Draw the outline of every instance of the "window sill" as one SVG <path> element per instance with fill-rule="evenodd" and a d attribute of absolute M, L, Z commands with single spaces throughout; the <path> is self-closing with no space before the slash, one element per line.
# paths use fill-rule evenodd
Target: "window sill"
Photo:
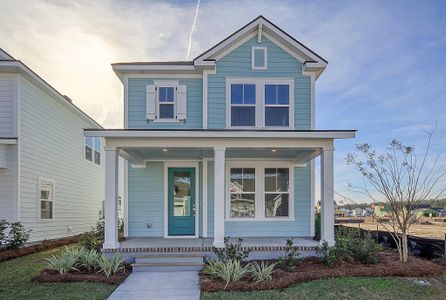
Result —
<path fill-rule="evenodd" d="M 280 222 L 295 221 L 295 218 L 291 218 L 285 217 L 281 218 L 277 217 L 279 218 L 225 218 L 225 221 L 230 222 L 240 222 L 238 221 L 245 222 L 273 222 L 278 221 Z"/>
<path fill-rule="evenodd" d="M 229 127 L 225 127 L 225 129 L 229 130 L 234 129 L 241 130 L 239 129 L 252 130 L 290 130 L 290 131 L 294 129 L 293 127 L 287 126 L 270 126 L 262 127 L 244 126 L 233 126 Z"/>
<path fill-rule="evenodd" d="M 149 122 L 156 123 L 179 123 L 183 120 L 173 119 L 154 119 L 156 120 L 152 120 Z"/>

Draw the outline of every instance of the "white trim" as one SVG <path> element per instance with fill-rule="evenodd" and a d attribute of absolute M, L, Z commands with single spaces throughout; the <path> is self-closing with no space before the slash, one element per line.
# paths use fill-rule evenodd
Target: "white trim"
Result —
<path fill-rule="evenodd" d="M 38 214 L 38 221 L 41 222 L 53 222 L 55 219 L 55 211 L 56 191 L 56 183 L 55 179 L 39 176 L 37 178 L 37 198 L 38 204 L 37 202 L 38 210 L 37 208 Z M 53 199 L 49 200 L 45 200 L 53 203 L 52 208 L 52 213 L 51 218 L 47 219 L 41 218 L 41 184 L 42 182 L 46 182 L 51 183 L 52 187 L 53 197 Z"/>
<path fill-rule="evenodd" d="M 199 216 L 200 212 L 199 207 L 199 191 L 200 187 L 199 176 L 199 163 L 196 161 L 164 161 L 164 184 L 164 238 L 199 238 Z M 171 168 L 195 168 L 195 229 L 195 234 L 191 236 L 192 235 L 180 235 L 170 236 L 168 233 L 168 169 Z"/>
<path fill-rule="evenodd" d="M 262 41 L 262 30 L 263 24 L 261 23 L 259 23 L 258 27 L 258 31 L 257 42 L 259 45 Z"/>
<path fill-rule="evenodd" d="M 225 182 L 225 166 L 226 168 L 225 156 L 226 146 L 215 146 L 214 149 L 214 202 L 214 237 L 213 246 L 219 248 L 224 247 L 225 227 L 225 189 L 226 191 Z"/>
<path fill-rule="evenodd" d="M 155 111 L 156 119 L 154 120 L 149 121 L 151 122 L 158 123 L 177 123 L 181 121 L 176 118 L 177 104 L 177 89 L 179 85 L 179 81 L 159 80 L 154 80 L 153 84 L 155 88 L 155 102 L 156 106 Z M 173 94 L 174 100 L 173 98 L 173 102 L 174 103 L 169 102 L 164 103 L 168 105 L 173 104 L 173 118 L 160 118 L 160 111 L 159 90 L 161 88 L 172 88 L 174 89 Z"/>
<path fill-rule="evenodd" d="M 124 167 L 123 173 L 124 171 L 124 189 L 123 193 L 124 197 L 124 237 L 128 237 L 129 235 L 128 222 L 128 215 L 129 217 L 128 210 L 128 161 L 126 160 L 124 160 L 123 169 Z"/>
<path fill-rule="evenodd" d="M 124 79 L 123 84 L 124 82 L 124 90 L 123 88 L 124 94 L 124 115 L 123 117 L 124 121 L 124 128 L 128 128 L 128 81 L 129 77 L 125 75 Z"/>
<path fill-rule="evenodd" d="M 184 78 L 191 79 L 201 79 L 204 75 L 200 73 L 183 73 L 185 74 L 179 73 L 152 73 L 148 74 L 142 73 L 129 73 L 124 75 L 124 78 L 131 79 L 138 79 L 142 78 L 155 79 L 186 79 Z"/>
<path fill-rule="evenodd" d="M 270 130 L 260 131 L 233 131 L 229 130 L 205 131 L 184 130 L 174 131 L 128 130 L 89 130 L 84 133 L 85 136 L 93 136 L 111 138 L 182 138 L 263 138 L 285 138 L 294 139 L 298 138 L 307 139 L 349 139 L 355 137 L 355 131 L 274 131 Z"/>
<path fill-rule="evenodd" d="M 267 62 L 267 49 L 269 48 L 265 47 L 253 46 L 252 49 L 251 53 L 252 67 L 253 70 L 267 70 L 268 63 Z M 255 51 L 257 50 L 263 50 L 264 60 L 264 65 L 262 66 L 256 66 L 255 63 Z"/>
<path fill-rule="evenodd" d="M 250 162 L 236 162 L 238 163 L 227 162 L 226 167 L 226 197 L 225 201 L 226 205 L 225 212 L 225 221 L 249 221 L 253 222 L 262 221 L 295 221 L 294 210 L 294 204 L 295 200 L 294 195 L 294 165 L 288 161 L 278 161 L 274 162 L 262 161 L 252 161 Z M 236 218 L 230 217 L 230 168 L 255 168 L 256 179 L 255 202 L 255 218 Z M 289 189 L 288 193 L 289 197 L 289 217 L 265 217 L 265 202 L 264 179 L 264 168 L 289 168 Z"/>
<path fill-rule="evenodd" d="M 311 162 L 311 166 L 310 193 L 310 236 L 313 237 L 315 236 L 315 203 L 316 205 L 315 196 L 315 160 L 314 158 Z"/>
<path fill-rule="evenodd" d="M 212 70 L 203 70 L 203 112 L 202 110 L 203 118 L 203 129 L 207 129 L 208 127 L 208 76 L 211 75 L 215 75 L 216 73 L 216 69 Z"/>
<path fill-rule="evenodd" d="M 16 221 L 20 221 L 20 215 L 21 207 L 20 209 L 21 201 L 21 100 L 20 96 L 21 82 L 20 76 L 17 74 L 15 75 L 16 79 L 15 100 L 15 108 L 14 106 L 16 116 L 15 120 L 16 124 L 16 135 L 18 138 L 16 142 L 17 143 L 16 150 L 16 168 L 15 172 L 16 172 L 14 181 L 14 199 L 16 199 L 15 204 L 13 207 Z"/>
<path fill-rule="evenodd" d="M 197 68 L 193 65 L 186 65 L 180 64 L 176 65 L 170 64 L 143 64 L 145 63 L 137 64 L 128 64 L 124 63 L 122 64 L 114 64 L 112 65 L 112 69 L 116 72 L 120 72 L 141 71 L 150 70 L 159 71 L 163 70 L 176 71 L 193 71 Z"/>
<path fill-rule="evenodd" d="M 203 159 L 202 162 L 202 181 L 203 179 L 202 186 L 202 199 L 203 203 L 202 208 L 202 216 L 203 220 L 202 229 L 202 235 L 204 238 L 208 237 L 208 187 L 207 183 L 208 177 L 208 167 L 209 159 Z"/>
<path fill-rule="evenodd" d="M 258 128 L 274 130 L 294 129 L 294 109 L 295 105 L 294 86 L 294 78 L 289 77 L 285 78 L 265 77 L 255 78 L 245 77 L 247 78 L 239 77 L 226 77 L 226 129 L 251 129 Z M 256 115 L 255 126 L 231 126 L 231 84 L 254 84 L 256 87 Z M 265 84 L 289 85 L 289 104 L 286 106 L 289 107 L 289 126 L 265 126 Z"/>

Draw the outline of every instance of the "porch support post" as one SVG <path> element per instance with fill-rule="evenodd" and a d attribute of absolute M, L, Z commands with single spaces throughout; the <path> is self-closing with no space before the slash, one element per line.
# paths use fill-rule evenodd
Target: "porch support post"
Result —
<path fill-rule="evenodd" d="M 326 149 L 324 148 L 321 152 L 321 241 L 326 241 L 330 245 L 334 245 L 335 241 L 334 230 L 334 177 L 333 173 L 334 165 L 334 149 Z"/>
<path fill-rule="evenodd" d="M 105 233 L 103 247 L 105 249 L 115 249 L 119 247 L 118 236 L 118 154 L 116 149 L 105 149 L 105 200 L 104 205 L 105 227 Z"/>
<path fill-rule="evenodd" d="M 216 247 L 224 247 L 224 234 L 225 207 L 225 153 L 226 147 L 214 147 L 214 241 L 213 245 Z"/>

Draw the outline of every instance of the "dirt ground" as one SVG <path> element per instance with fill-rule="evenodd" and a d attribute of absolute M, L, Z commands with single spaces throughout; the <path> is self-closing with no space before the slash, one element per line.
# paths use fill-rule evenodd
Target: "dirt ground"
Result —
<path fill-rule="evenodd" d="M 431 224 L 418 224 L 412 225 L 410 232 L 411 235 L 420 237 L 440 239 L 444 240 L 446 232 L 446 223 L 433 223 Z M 362 229 L 373 230 L 377 230 L 377 223 L 364 223 L 358 224 L 344 223 L 341 225 L 356 228 L 361 227 Z M 378 230 L 386 231 L 385 227 L 378 223 Z"/>

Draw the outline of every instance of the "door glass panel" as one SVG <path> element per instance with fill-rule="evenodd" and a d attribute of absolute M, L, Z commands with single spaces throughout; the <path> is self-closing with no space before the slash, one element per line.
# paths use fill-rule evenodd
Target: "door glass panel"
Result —
<path fill-rule="evenodd" d="M 174 199 L 173 216 L 192 216 L 191 189 L 191 176 L 189 172 L 173 172 L 173 193 Z"/>

